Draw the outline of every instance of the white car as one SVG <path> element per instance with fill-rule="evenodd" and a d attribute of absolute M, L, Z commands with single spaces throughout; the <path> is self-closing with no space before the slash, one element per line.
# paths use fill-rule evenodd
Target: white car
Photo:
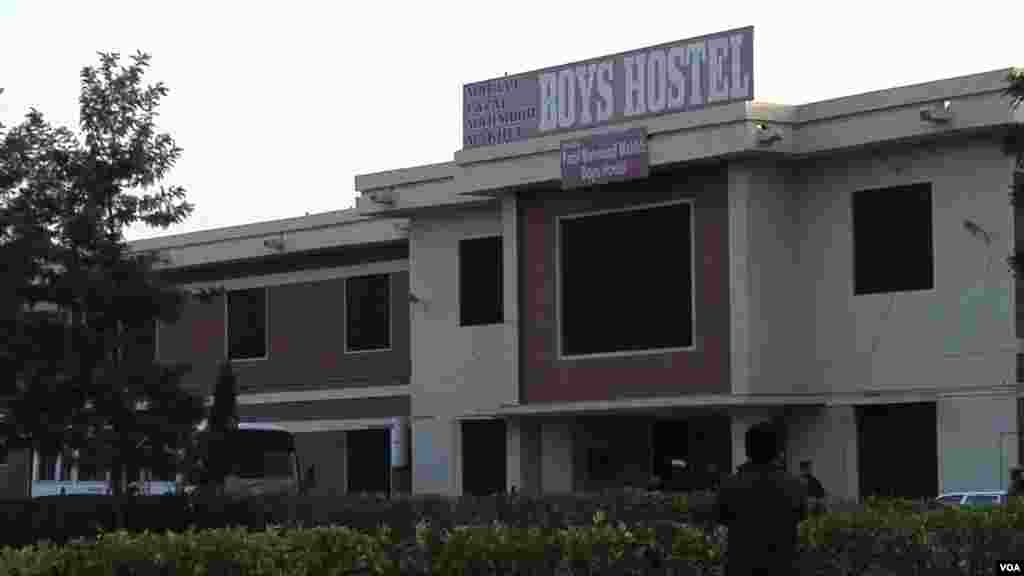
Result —
<path fill-rule="evenodd" d="M 1005 504 L 1007 497 L 1007 491 L 965 491 L 963 492 L 951 492 L 942 494 L 934 500 L 938 503 L 957 506 L 961 505 L 980 506 Z"/>

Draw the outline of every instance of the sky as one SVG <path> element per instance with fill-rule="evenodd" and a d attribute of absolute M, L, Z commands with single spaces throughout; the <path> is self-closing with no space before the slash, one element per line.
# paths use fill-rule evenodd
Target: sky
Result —
<path fill-rule="evenodd" d="M 165 183 L 183 185 L 196 209 L 186 222 L 167 229 L 133 227 L 125 233 L 129 240 L 257 222 L 354 207 L 354 175 L 449 161 L 461 146 L 461 89 L 464 84 L 751 25 L 755 26 L 754 51 L 755 101 L 799 104 L 1024 64 L 1024 42 L 1019 35 L 1020 3 L 982 0 L 948 6 L 933 1 L 785 2 L 603 2 L 543 1 L 487 2 L 293 1 L 0 0 L 0 124 L 13 125 L 34 105 L 53 123 L 77 127 L 80 68 L 98 63 L 98 51 L 147 52 L 154 56 L 147 81 L 163 81 L 171 90 L 161 106 L 160 128 L 172 135 L 185 152 Z"/>

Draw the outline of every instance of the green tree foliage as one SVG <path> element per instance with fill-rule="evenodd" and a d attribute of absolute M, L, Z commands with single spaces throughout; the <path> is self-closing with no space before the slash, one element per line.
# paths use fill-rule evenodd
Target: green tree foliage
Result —
<path fill-rule="evenodd" d="M 14 447 L 76 451 L 82 461 L 111 470 L 113 493 L 122 493 L 121 470 L 130 465 L 160 469 L 168 466 L 183 439 L 203 415 L 202 400 L 181 390 L 180 383 L 189 366 L 157 364 L 151 345 L 156 321 L 175 322 L 189 295 L 162 280 L 155 270 L 159 256 L 132 253 L 123 237 L 123 228 L 137 222 L 164 228 L 181 221 L 193 211 L 181 187 L 161 185 L 182 152 L 170 135 L 156 130 L 157 107 L 168 90 L 163 84 L 142 84 L 151 57 L 139 52 L 124 65 L 117 53 L 100 54 L 100 64 L 82 69 L 79 131 L 51 125 L 33 108 L 21 123 L 8 129 L 0 125 L 0 378 L 11 401 L 2 431 Z"/>
<path fill-rule="evenodd" d="M 214 392 L 213 403 L 209 412 L 207 430 L 201 435 L 205 465 L 203 484 L 214 489 L 221 488 L 226 477 L 230 470 L 228 464 L 231 460 L 229 437 L 232 431 L 238 428 L 236 378 L 230 363 L 225 361 L 220 366 Z"/>

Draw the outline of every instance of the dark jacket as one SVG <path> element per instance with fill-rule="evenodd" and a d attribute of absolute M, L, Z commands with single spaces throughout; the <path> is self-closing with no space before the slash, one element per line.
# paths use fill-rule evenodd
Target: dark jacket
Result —
<path fill-rule="evenodd" d="M 807 516 L 807 495 L 803 484 L 799 478 L 774 465 L 747 464 L 723 482 L 716 501 L 715 512 L 718 522 L 728 527 L 727 576 L 745 576 L 759 574 L 783 575 L 796 573 L 798 523 Z"/>
<path fill-rule="evenodd" d="M 822 484 L 816 477 L 811 474 L 804 474 L 800 477 L 805 483 L 807 491 L 807 495 L 812 498 L 817 498 L 822 499 L 826 497 L 826 493 Z"/>

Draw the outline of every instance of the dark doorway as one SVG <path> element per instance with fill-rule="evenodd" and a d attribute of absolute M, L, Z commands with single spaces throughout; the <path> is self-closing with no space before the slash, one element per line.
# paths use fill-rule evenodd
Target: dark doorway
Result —
<path fill-rule="evenodd" d="M 506 493 L 506 425 L 504 420 L 463 421 L 462 428 L 462 482 L 463 494 L 478 496 Z"/>
<path fill-rule="evenodd" d="M 347 493 L 389 493 L 389 484 L 390 460 L 389 455 L 390 444 L 389 431 L 385 429 L 371 429 L 346 432 L 346 443 Z"/>
<path fill-rule="evenodd" d="M 936 497 L 938 491 L 937 414 L 935 403 L 915 403 L 861 406 L 857 408 L 858 460 L 860 491 L 861 497 L 879 496 L 915 499 Z"/>
<path fill-rule="evenodd" d="M 653 429 L 653 467 L 655 475 L 662 480 L 662 488 L 673 491 L 712 490 L 729 471 L 731 463 L 731 427 L 728 415 L 710 414 L 684 419 L 656 420 Z"/>

